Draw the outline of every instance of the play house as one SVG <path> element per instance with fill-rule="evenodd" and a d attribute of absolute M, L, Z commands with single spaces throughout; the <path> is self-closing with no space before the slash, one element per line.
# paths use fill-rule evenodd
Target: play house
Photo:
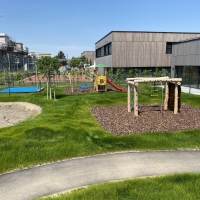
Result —
<path fill-rule="evenodd" d="M 124 88 L 121 88 L 117 86 L 107 78 L 107 72 L 106 70 L 107 66 L 103 64 L 99 64 L 94 68 L 96 68 L 96 72 L 94 84 L 94 89 L 97 91 L 105 91 L 106 93 L 107 89 L 107 84 L 109 84 L 116 89 L 122 92 L 124 92 Z"/>

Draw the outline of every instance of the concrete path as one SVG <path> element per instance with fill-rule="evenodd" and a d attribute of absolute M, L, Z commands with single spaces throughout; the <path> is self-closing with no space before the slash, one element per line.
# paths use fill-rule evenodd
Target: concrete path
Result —
<path fill-rule="evenodd" d="M 0 175 L 0 199 L 5 200 L 28 200 L 52 194 L 63 191 L 70 190 L 74 188 L 110 181 L 128 179 L 138 177 L 154 176 L 177 173 L 190 172 L 195 172 L 200 173 L 200 151 L 160 151 L 156 152 L 127 152 L 110 154 L 100 155 L 89 157 L 73 159 L 55 163 L 18 171 L 16 172 Z"/>

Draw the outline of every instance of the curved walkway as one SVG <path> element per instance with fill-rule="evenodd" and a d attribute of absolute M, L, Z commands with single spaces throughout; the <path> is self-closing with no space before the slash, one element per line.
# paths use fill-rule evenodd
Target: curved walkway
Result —
<path fill-rule="evenodd" d="M 153 152 L 127 152 L 108 154 L 100 155 L 89 157 L 73 159 L 40 166 L 5 174 L 0 175 L 0 199 L 13 200 L 27 200 L 60 192 L 73 189 L 79 187 L 115 180 L 120 180 L 138 177 L 155 176 L 175 173 L 192 172 L 200 173 L 200 151 L 155 151 Z"/>

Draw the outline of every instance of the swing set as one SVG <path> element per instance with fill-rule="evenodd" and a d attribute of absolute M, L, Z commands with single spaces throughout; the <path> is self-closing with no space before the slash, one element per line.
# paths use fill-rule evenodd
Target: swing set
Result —
<path fill-rule="evenodd" d="M 180 87 L 182 80 L 181 78 L 177 78 L 161 77 L 157 78 L 153 77 L 149 78 L 138 77 L 136 78 L 128 78 L 126 79 L 128 86 L 128 112 L 131 112 L 131 110 L 134 110 L 134 115 L 137 116 L 138 116 L 138 95 L 139 83 L 154 83 L 153 87 L 151 91 L 151 104 L 152 106 L 152 101 L 158 100 L 153 98 L 158 95 L 156 93 L 158 90 L 155 88 L 158 87 L 155 83 L 159 82 L 161 85 L 159 86 L 162 86 L 162 83 L 165 82 L 165 95 L 164 106 L 164 110 L 172 109 L 174 110 L 174 114 L 177 114 L 180 109 L 180 91 L 181 91 Z M 132 107 L 131 106 L 131 96 L 134 97 L 134 103 Z M 131 94 L 131 90 L 131 86 L 133 86 L 133 94 Z M 163 88 L 162 90 L 162 95 L 163 93 Z M 161 107 L 161 111 L 162 113 L 162 109 Z M 163 95 L 162 98 L 163 100 Z"/>

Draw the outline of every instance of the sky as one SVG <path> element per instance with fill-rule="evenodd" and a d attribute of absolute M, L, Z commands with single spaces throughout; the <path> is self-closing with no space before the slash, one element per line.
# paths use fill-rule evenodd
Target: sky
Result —
<path fill-rule="evenodd" d="M 24 0 L 0 0 L 0 33 L 4 33 L 17 41 L 15 42 L 23 43 L 29 50 L 29 52 L 41 52 L 50 53 L 55 57 L 60 50 L 65 54 L 66 58 L 80 57 L 82 52 L 87 51 L 94 51 L 96 42 L 112 31 L 146 31 L 169 32 L 200 32 L 200 0 L 97 0 L 36 0 L 32 1 Z"/>

